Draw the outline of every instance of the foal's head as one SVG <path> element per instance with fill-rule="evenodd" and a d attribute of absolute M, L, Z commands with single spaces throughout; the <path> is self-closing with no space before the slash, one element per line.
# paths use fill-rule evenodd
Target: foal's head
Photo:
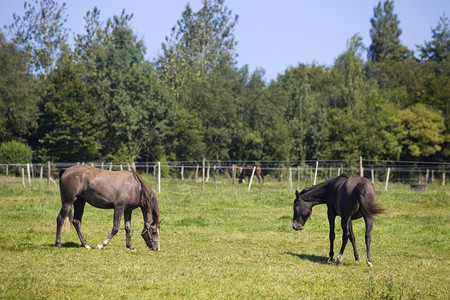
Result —
<path fill-rule="evenodd" d="M 312 212 L 312 208 L 311 204 L 301 199 L 301 195 L 297 190 L 296 192 L 296 198 L 293 205 L 294 214 L 293 215 L 293 222 L 292 226 L 294 230 L 303 230 L 305 224 Z"/>

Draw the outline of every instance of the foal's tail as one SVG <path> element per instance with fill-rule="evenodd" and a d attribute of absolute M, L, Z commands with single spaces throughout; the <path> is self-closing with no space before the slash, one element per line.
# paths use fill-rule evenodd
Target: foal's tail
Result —
<path fill-rule="evenodd" d="M 367 218 L 372 218 L 376 215 L 383 213 L 386 210 L 375 202 L 375 192 L 372 185 L 362 183 L 358 183 L 355 188 L 353 192 L 357 198 L 360 205 L 360 208 L 364 216 L 369 217 Z"/>

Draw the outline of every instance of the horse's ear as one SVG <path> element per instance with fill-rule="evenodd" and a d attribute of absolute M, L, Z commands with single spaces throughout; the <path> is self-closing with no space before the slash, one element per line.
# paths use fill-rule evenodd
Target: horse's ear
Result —
<path fill-rule="evenodd" d="M 295 193 L 297 198 L 299 198 L 300 194 L 296 189 Z"/>

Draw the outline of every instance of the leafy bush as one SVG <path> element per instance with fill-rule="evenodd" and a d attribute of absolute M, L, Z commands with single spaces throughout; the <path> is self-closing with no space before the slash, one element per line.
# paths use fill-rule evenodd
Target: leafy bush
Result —
<path fill-rule="evenodd" d="M 11 164 L 28 163 L 32 161 L 32 151 L 31 147 L 25 144 L 15 141 L 11 141 L 0 144 L 0 162 L 5 163 Z"/>

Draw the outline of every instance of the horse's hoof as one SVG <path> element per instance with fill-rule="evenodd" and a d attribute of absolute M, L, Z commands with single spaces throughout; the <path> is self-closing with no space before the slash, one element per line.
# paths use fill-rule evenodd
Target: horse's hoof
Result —
<path fill-rule="evenodd" d="M 329 263 L 333 263 L 333 258 L 331 257 L 329 257 L 327 261 Z"/>
<path fill-rule="evenodd" d="M 342 263 L 343 257 L 342 253 L 341 255 L 340 253 L 337 257 L 335 264 L 338 265 L 341 263 Z"/>
<path fill-rule="evenodd" d="M 372 267 L 373 266 L 371 262 L 369 261 L 367 261 L 367 265 L 370 267 Z"/>
<path fill-rule="evenodd" d="M 96 249 L 102 249 L 103 248 L 103 244 L 98 244 L 96 247 Z"/>
<path fill-rule="evenodd" d="M 86 249 L 90 249 L 92 248 L 88 245 L 86 245 L 85 247 Z"/>

